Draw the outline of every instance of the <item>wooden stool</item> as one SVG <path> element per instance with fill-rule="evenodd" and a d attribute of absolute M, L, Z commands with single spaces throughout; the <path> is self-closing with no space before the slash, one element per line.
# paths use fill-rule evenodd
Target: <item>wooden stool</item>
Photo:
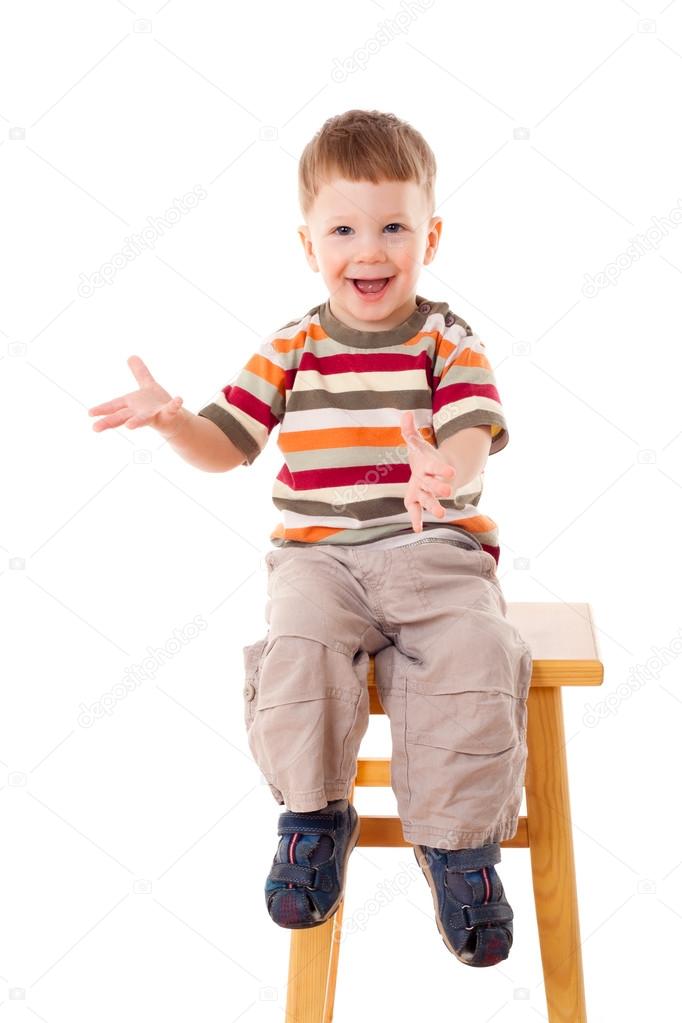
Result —
<path fill-rule="evenodd" d="M 533 652 L 533 671 L 528 701 L 527 762 L 524 783 L 528 816 L 519 818 L 515 837 L 500 843 L 501 847 L 529 848 L 530 860 L 549 1023 L 586 1023 L 586 1015 L 561 690 L 561 686 L 600 685 L 603 680 L 603 666 L 599 659 L 589 604 L 578 603 L 509 603 L 507 617 L 519 630 Z M 332 1023 L 343 908 L 343 900 L 332 918 L 317 927 L 292 930 L 286 1006 L 286 1023 Z M 362 816 L 358 846 L 383 847 L 412 846 L 403 839 L 398 816 Z M 390 759 L 359 757 L 356 777 L 349 797 L 352 802 L 356 786 L 390 786 Z M 384 714 L 374 682 L 374 657 L 370 658 L 368 680 L 371 714 Z"/>

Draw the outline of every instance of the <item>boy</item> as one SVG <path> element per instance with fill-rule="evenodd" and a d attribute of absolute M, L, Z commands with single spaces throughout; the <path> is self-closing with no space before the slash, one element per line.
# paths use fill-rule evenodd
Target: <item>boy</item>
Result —
<path fill-rule="evenodd" d="M 507 958 L 513 939 L 513 915 L 494 865 L 501 860 L 499 843 L 516 832 L 526 760 L 526 707 L 532 664 L 530 649 L 506 617 L 507 608 L 496 574 L 499 551 L 496 523 L 477 509 L 486 459 L 508 443 L 507 425 L 484 344 L 444 301 L 428 301 L 416 293 L 419 271 L 435 258 L 443 222 L 434 211 L 435 157 L 420 133 L 390 113 L 354 110 L 329 119 L 306 147 L 299 164 L 300 236 L 309 266 L 324 279 L 330 298 L 270 334 L 236 378 L 194 416 L 158 385 L 138 356 L 128 359 L 140 389 L 89 411 L 104 416 L 93 428 L 154 426 L 183 458 L 209 472 L 253 463 L 277 424 L 284 461 L 271 495 L 283 518 L 269 537 L 267 636 L 245 647 L 245 721 L 250 749 L 280 806 L 277 849 L 265 885 L 266 906 L 273 921 L 288 929 L 320 925 L 335 912 L 343 896 L 347 863 L 359 833 L 358 814 L 348 798 L 355 775 L 358 749 L 368 723 L 367 668 L 373 654 L 377 689 L 390 722 L 393 745 L 391 780 L 406 841 L 410 842 L 432 892 L 437 926 L 449 951 L 469 966 L 488 966 Z"/>

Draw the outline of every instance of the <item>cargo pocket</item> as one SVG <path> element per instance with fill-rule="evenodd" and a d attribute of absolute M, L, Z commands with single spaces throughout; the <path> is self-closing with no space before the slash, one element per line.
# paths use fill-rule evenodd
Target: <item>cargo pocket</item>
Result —
<path fill-rule="evenodd" d="M 245 726 L 248 731 L 252 725 L 258 700 L 259 676 L 262 657 L 267 641 L 267 636 L 254 643 L 243 647 L 245 685 L 243 689 L 244 715 Z"/>
<path fill-rule="evenodd" d="M 525 701 L 507 693 L 487 690 L 430 693 L 408 693 L 407 724 L 406 740 L 415 744 L 431 746 L 470 755 L 490 755 L 504 753 L 523 741 L 526 735 L 527 713 Z"/>
<path fill-rule="evenodd" d="M 407 662 L 407 739 L 412 742 L 454 751 L 472 756 L 501 754 L 522 742 L 526 738 L 527 718 L 527 702 L 532 666 L 532 657 L 529 647 L 514 625 L 502 616 L 473 612 L 467 619 L 466 630 L 458 630 L 461 639 L 456 648 L 439 651 L 435 643 L 428 652 L 430 656 L 423 662 Z"/>
<path fill-rule="evenodd" d="M 257 706 L 249 730 L 249 747 L 263 774 L 288 797 L 294 797 L 302 803 L 319 799 L 319 793 L 346 792 L 355 774 L 357 749 L 368 720 L 368 694 L 366 681 L 368 654 L 356 659 L 320 641 L 297 635 L 277 635 L 267 647 L 267 658 L 262 661 L 260 675 L 255 681 Z"/>
<path fill-rule="evenodd" d="M 519 814 L 527 753 L 526 739 L 526 701 L 505 692 L 463 690 L 451 693 L 441 692 L 429 695 L 408 693 L 406 743 L 410 795 L 407 815 L 411 821 L 430 821 L 434 827 L 453 827 L 457 834 L 487 834 Z"/>
<path fill-rule="evenodd" d="M 476 627 L 470 629 L 468 640 L 459 650 L 460 658 L 439 656 L 421 665 L 414 663 L 407 664 L 405 740 L 409 789 L 408 817 L 412 821 L 432 821 L 435 827 L 453 826 L 459 840 L 463 834 L 488 833 L 518 815 L 526 766 L 527 701 L 531 654 L 513 626 L 502 618 L 488 621 L 485 638 Z"/>

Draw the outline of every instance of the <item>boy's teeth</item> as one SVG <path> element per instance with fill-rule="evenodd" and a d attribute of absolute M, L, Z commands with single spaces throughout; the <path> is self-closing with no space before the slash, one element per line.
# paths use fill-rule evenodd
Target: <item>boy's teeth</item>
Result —
<path fill-rule="evenodd" d="M 389 278 L 380 278 L 382 279 L 366 280 L 356 279 L 355 282 L 357 289 L 364 293 L 375 293 L 381 291 L 387 282 Z"/>

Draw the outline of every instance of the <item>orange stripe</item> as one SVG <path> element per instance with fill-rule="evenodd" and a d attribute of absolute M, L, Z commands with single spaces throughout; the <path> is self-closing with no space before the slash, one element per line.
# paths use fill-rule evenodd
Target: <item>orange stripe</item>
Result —
<path fill-rule="evenodd" d="M 441 336 L 440 344 L 437 346 L 434 352 L 434 366 L 437 358 L 447 359 L 453 351 L 457 348 L 457 344 Z"/>
<path fill-rule="evenodd" d="M 279 522 L 271 534 L 271 539 L 285 539 L 311 543 L 318 542 L 343 531 L 346 527 L 336 528 L 311 526 L 287 530 L 285 538 L 283 524 Z M 445 519 L 438 524 L 449 523 L 466 529 L 473 534 L 492 532 L 496 528 L 496 524 L 488 516 L 480 515 L 465 519 L 449 520 Z"/>
<path fill-rule="evenodd" d="M 481 534 L 491 532 L 496 529 L 496 523 L 491 519 L 484 515 L 479 515 L 464 519 L 449 520 L 444 519 L 443 522 L 459 526 L 466 529 L 473 534 Z"/>
<path fill-rule="evenodd" d="M 469 366 L 478 367 L 491 370 L 491 366 L 488 360 L 484 354 L 477 352 L 470 348 L 465 348 L 459 356 L 455 358 L 451 364 L 447 368 L 446 372 L 441 377 L 441 381 L 446 378 L 454 366 Z"/>
<path fill-rule="evenodd" d="M 254 354 L 248 361 L 244 368 L 250 372 L 264 380 L 276 388 L 284 395 L 285 371 L 279 366 L 260 354 Z"/>
<path fill-rule="evenodd" d="M 280 431 L 277 442 L 280 449 L 284 452 L 307 451 L 333 448 L 375 446 L 399 447 L 405 444 L 400 427 L 347 427 L 312 430 L 290 431 Z M 417 429 L 420 435 L 435 448 L 435 435 L 431 426 Z"/>
<path fill-rule="evenodd" d="M 307 542 L 317 542 L 342 531 L 338 528 L 314 527 L 305 527 L 301 528 L 288 530 L 286 539 Z M 284 539 L 284 531 L 283 526 L 280 522 L 271 534 L 271 539 L 280 538 Z"/>
<path fill-rule="evenodd" d="M 287 353 L 295 349 L 304 347 L 307 334 L 306 329 L 301 329 L 293 338 L 275 338 L 270 342 L 274 350 L 281 353 Z M 310 324 L 309 331 L 313 331 L 314 325 Z"/>
<path fill-rule="evenodd" d="M 413 338 L 405 342 L 405 346 L 410 345 L 415 345 L 419 343 L 423 338 L 430 337 L 437 341 L 440 336 L 439 332 L 435 330 L 426 332 L 424 331 L 419 333 Z"/>

